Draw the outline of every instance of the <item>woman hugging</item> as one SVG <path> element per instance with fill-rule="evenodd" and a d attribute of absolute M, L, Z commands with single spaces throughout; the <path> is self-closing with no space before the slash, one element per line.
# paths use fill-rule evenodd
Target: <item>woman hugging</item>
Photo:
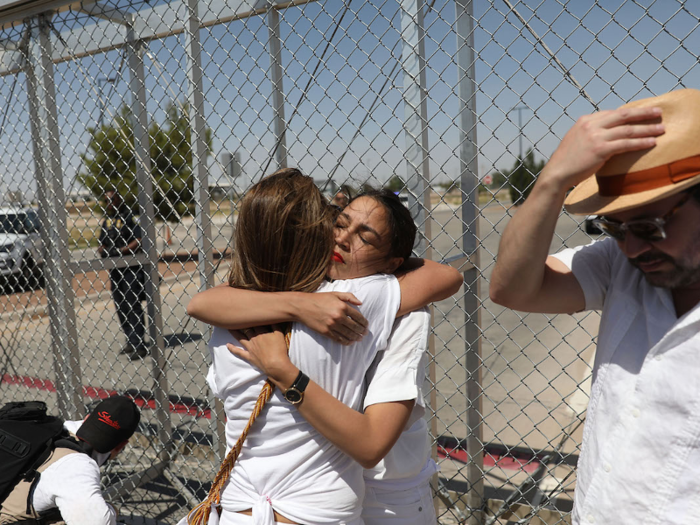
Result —
<path fill-rule="evenodd" d="M 242 200 L 234 236 L 234 253 L 228 283 L 197 294 L 188 305 L 188 314 L 215 327 L 209 345 L 212 363 L 207 376 L 208 385 L 225 406 L 227 447 L 241 449 L 228 478 L 223 478 L 220 500 L 215 506 L 221 525 L 291 523 L 309 525 L 343 524 L 354 525 L 406 524 L 427 525 L 436 523 L 428 481 L 437 470 L 429 455 L 427 428 L 424 421 L 422 388 L 430 321 L 425 305 L 453 295 L 462 283 L 462 274 L 449 266 L 410 257 L 417 230 L 409 212 L 391 191 L 374 191 L 357 196 L 338 214 L 325 200 L 311 179 L 295 169 L 282 169 L 254 184 Z M 267 381 L 276 387 L 252 425 L 248 421 Z M 247 430 L 247 438 L 240 444 L 239 438 Z"/>

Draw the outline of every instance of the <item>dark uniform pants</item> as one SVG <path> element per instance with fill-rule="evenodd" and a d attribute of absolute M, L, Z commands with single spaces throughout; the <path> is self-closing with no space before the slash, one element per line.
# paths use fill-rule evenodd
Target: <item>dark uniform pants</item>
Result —
<path fill-rule="evenodd" d="M 121 327 L 125 334 L 129 345 L 136 349 L 142 347 L 145 341 L 145 329 L 144 312 L 141 302 L 143 294 L 143 269 L 138 266 L 123 268 L 118 268 L 110 271 L 111 289 Z"/>

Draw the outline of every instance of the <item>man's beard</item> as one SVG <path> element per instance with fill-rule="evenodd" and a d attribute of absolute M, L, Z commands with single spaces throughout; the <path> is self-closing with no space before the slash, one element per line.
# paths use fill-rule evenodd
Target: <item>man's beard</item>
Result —
<path fill-rule="evenodd" d="M 634 259 L 628 259 L 631 264 L 638 268 L 640 264 L 651 262 L 662 261 L 669 263 L 674 267 L 670 270 L 655 272 L 642 272 L 645 278 L 650 285 L 663 288 L 672 289 L 682 288 L 697 283 L 700 279 L 700 265 L 693 265 L 688 261 L 679 261 L 662 252 L 656 251 L 652 252 L 648 252 Z"/>

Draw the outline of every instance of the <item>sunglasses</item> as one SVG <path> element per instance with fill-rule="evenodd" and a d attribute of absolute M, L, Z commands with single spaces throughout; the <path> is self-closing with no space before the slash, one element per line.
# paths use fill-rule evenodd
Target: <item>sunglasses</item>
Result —
<path fill-rule="evenodd" d="M 684 197 L 679 201 L 663 216 L 654 218 L 633 220 L 625 222 L 619 222 L 611 221 L 603 217 L 590 221 L 605 234 L 619 241 L 624 241 L 628 231 L 636 237 L 644 241 L 652 242 L 664 240 L 667 236 L 664 227 L 672 216 L 688 201 L 691 195 L 687 192 Z"/>

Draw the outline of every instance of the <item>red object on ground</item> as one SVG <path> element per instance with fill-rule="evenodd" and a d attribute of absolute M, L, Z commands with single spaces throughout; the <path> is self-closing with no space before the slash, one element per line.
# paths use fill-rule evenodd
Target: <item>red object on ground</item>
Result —
<path fill-rule="evenodd" d="M 505 455 L 500 455 L 486 452 L 488 453 L 484 453 L 483 461 L 484 467 L 496 467 L 507 470 L 521 470 L 528 473 L 534 473 L 540 464 L 536 457 L 521 458 Z M 455 448 L 438 445 L 438 456 L 442 458 L 449 458 L 466 464 L 469 459 L 467 451 L 462 448 Z"/>
<path fill-rule="evenodd" d="M 24 386 L 28 387 L 51 392 L 55 392 L 56 388 L 53 382 L 49 380 L 24 376 L 18 376 L 7 374 L 3 374 L 1 383 Z M 208 406 L 202 406 L 194 400 L 196 402 L 188 403 L 181 401 L 170 401 L 170 411 L 174 413 L 183 414 L 198 417 L 210 418 L 211 414 Z M 121 393 L 114 390 L 108 390 L 96 387 L 88 386 L 83 386 L 83 392 L 86 397 L 97 399 L 103 399 Z M 139 408 L 155 409 L 155 401 L 150 395 L 134 394 L 127 392 L 122 394 L 132 398 Z"/>

